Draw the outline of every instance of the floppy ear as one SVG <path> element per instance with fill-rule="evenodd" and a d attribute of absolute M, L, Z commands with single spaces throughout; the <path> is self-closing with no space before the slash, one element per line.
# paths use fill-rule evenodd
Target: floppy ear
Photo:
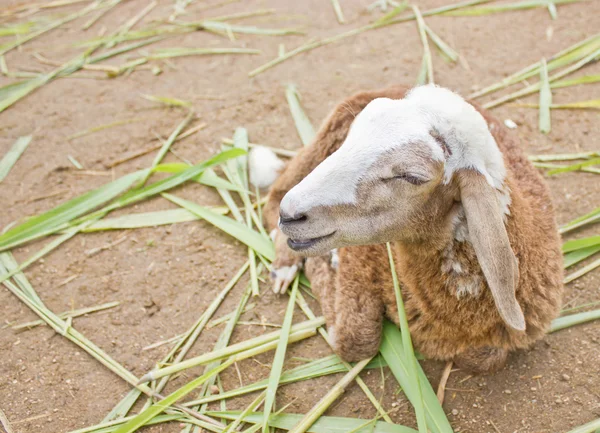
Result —
<path fill-rule="evenodd" d="M 487 181 L 483 175 L 473 170 L 464 169 L 457 172 L 461 201 L 465 212 L 470 240 L 474 248 L 477 258 L 493 296 L 496 307 L 505 323 L 512 328 L 519 331 L 524 331 L 526 327 L 523 313 L 516 299 L 515 292 L 519 277 L 518 262 L 512 250 L 504 224 L 502 211 L 494 189 Z"/>

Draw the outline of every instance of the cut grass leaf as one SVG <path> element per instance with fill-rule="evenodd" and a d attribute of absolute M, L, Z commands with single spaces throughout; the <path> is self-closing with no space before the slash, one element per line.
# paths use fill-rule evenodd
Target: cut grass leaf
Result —
<path fill-rule="evenodd" d="M 233 191 L 240 191 L 241 187 L 234 184 L 220 177 L 212 169 L 208 169 L 192 180 L 207 186 Z M 155 167 L 153 171 L 155 172 L 174 173 L 179 173 L 190 168 L 192 166 L 185 163 L 167 163 L 163 164 L 160 164 Z"/>
<path fill-rule="evenodd" d="M 600 158 L 596 158 L 583 162 L 570 165 L 555 169 L 549 170 L 546 174 L 551 175 L 569 172 L 578 171 L 586 167 L 600 164 Z"/>
<path fill-rule="evenodd" d="M 383 327 L 382 342 L 380 348 L 380 352 L 409 400 L 413 402 L 418 396 L 413 386 L 414 380 L 411 376 L 410 362 L 405 357 L 401 333 L 394 323 L 385 320 Z M 427 379 L 418 362 L 417 367 L 428 427 L 433 433 L 452 433 L 453 430 L 437 398 L 436 394 Z"/>
<path fill-rule="evenodd" d="M 555 332 L 566 328 L 596 320 L 600 319 L 600 309 L 579 313 L 566 316 L 560 317 L 554 320 L 553 321 L 549 332 Z"/>
<path fill-rule="evenodd" d="M 564 243 L 562 249 L 564 253 L 565 253 L 581 249 L 600 245 L 600 236 L 592 236 L 581 239 L 568 241 Z"/>
<path fill-rule="evenodd" d="M 183 208 L 152 212 L 131 214 L 112 218 L 104 218 L 93 223 L 81 232 L 91 232 L 109 230 L 113 230 L 134 229 L 148 227 L 155 227 L 199 220 L 199 216 Z M 222 207 L 209 209 L 218 214 L 225 215 L 229 209 Z"/>
<path fill-rule="evenodd" d="M 538 155 L 531 155 L 527 158 L 531 161 L 536 162 L 565 161 L 583 159 L 587 159 L 591 158 L 600 157 L 600 152 L 593 152 L 585 152 L 570 154 L 560 154 Z"/>
<path fill-rule="evenodd" d="M 205 20 L 197 23 L 178 23 L 187 26 L 197 27 L 196 28 L 219 33 L 229 34 L 233 33 L 269 36 L 282 36 L 289 35 L 304 34 L 304 32 L 294 28 L 273 29 L 250 26 L 237 25 L 216 21 Z"/>
<path fill-rule="evenodd" d="M 73 318 L 104 310 L 110 309 L 120 305 L 120 302 L 116 301 L 95 306 L 83 308 L 64 312 L 57 315 L 62 319 Z M 14 330 L 19 330 L 27 328 L 31 329 L 38 326 L 46 325 L 46 322 L 42 320 L 37 320 L 10 326 Z"/>
<path fill-rule="evenodd" d="M 564 283 L 567 284 L 581 277 L 599 267 L 600 267 L 600 259 L 598 259 L 574 272 L 570 274 L 565 277 Z"/>
<path fill-rule="evenodd" d="M 600 429 L 600 418 L 597 419 L 586 424 L 575 428 L 575 429 L 569 431 L 568 433 L 598 433 L 598 429 Z"/>
<path fill-rule="evenodd" d="M 249 77 L 253 77 L 301 53 L 310 51 L 319 47 L 338 42 L 344 39 L 372 30 L 386 26 L 409 21 L 415 19 L 415 14 L 389 19 L 386 21 L 376 21 L 370 24 L 350 30 L 342 33 L 318 40 L 311 40 L 288 52 L 284 56 L 279 55 L 272 60 L 256 68 L 248 73 Z M 468 1 L 456 3 L 428 10 L 423 12 L 421 16 L 431 16 L 441 14 L 445 12 L 484 3 L 490 0 L 468 0 Z"/>
<path fill-rule="evenodd" d="M 559 232 L 563 234 L 591 223 L 600 222 L 600 207 L 596 208 L 596 209 L 561 226 Z"/>
<path fill-rule="evenodd" d="M 297 276 L 293 283 L 281 330 L 281 335 L 278 342 L 271 368 L 268 385 L 266 389 L 264 408 L 263 433 L 269 433 L 269 429 L 268 420 L 274 407 L 276 394 L 279 384 L 283 367 L 294 312 L 295 302 L 298 290 L 299 280 Z"/>
<path fill-rule="evenodd" d="M 257 349 L 260 349 L 255 353 L 262 353 L 276 347 L 277 342 L 281 335 L 281 330 L 279 330 L 231 345 L 223 349 L 204 354 L 169 366 L 151 371 L 140 379 L 140 383 L 148 382 L 187 369 L 212 362 L 216 360 L 225 358 L 241 354 L 247 354 Z M 306 321 L 292 326 L 290 333 L 290 341 L 294 335 L 293 341 L 304 338 L 308 338 L 309 335 L 314 335 L 316 329 L 325 323 L 324 318 L 320 317 L 315 319 Z"/>
<path fill-rule="evenodd" d="M 109 201 L 126 191 L 136 182 L 140 180 L 146 171 L 142 170 L 122 177 L 101 187 L 68 201 L 43 214 L 34 217 L 0 235 L 0 251 L 4 251 L 30 241 L 53 233 L 64 227 L 67 223 Z"/>
<path fill-rule="evenodd" d="M 434 43 L 442 55 L 445 60 L 451 62 L 456 62 L 459 57 L 458 53 L 451 47 L 439 36 L 424 22 L 424 27 L 427 34 Z"/>
<path fill-rule="evenodd" d="M 352 382 L 371 360 L 372 359 L 364 359 L 351 368 L 337 384 L 328 391 L 326 395 L 322 397 L 296 425 L 289 431 L 292 433 L 305 433 L 344 392 L 348 385 Z M 268 414 L 264 414 L 264 425 L 267 425 L 268 418 Z M 354 430 L 360 430 L 360 425 Z M 263 428 L 263 432 L 265 432 L 264 427 Z"/>
<path fill-rule="evenodd" d="M 600 34 L 597 34 L 566 48 L 555 54 L 548 59 L 547 67 L 549 71 L 565 66 L 582 59 L 600 47 Z M 541 67 L 541 62 L 536 62 L 491 85 L 471 94 L 469 98 L 476 98 L 502 89 L 527 79 L 533 76 L 538 75 Z"/>
<path fill-rule="evenodd" d="M 47 32 L 85 15 L 98 7 L 98 2 L 93 2 L 84 8 L 61 19 L 54 21 L 38 30 L 28 34 L 27 36 L 15 39 L 15 41 L 1 47 L 0 48 L 0 56 L 38 37 Z"/>
<path fill-rule="evenodd" d="M 548 74 L 547 64 L 545 59 L 542 59 L 542 66 L 540 74 L 540 84 L 541 82 L 539 101 L 539 126 L 540 132 L 547 134 L 551 129 L 551 117 L 550 108 L 552 104 L 552 94 L 549 81 Z"/>
<path fill-rule="evenodd" d="M 564 255 L 564 269 L 568 268 L 586 259 L 599 252 L 600 252 L 600 245 L 591 246 L 575 250 Z"/>
<path fill-rule="evenodd" d="M 148 58 L 151 59 L 162 59 L 187 56 L 206 55 L 215 55 L 238 54 L 261 54 L 261 50 L 241 48 L 165 48 L 154 51 Z"/>
<path fill-rule="evenodd" d="M 400 425 L 387 423 L 388 422 L 378 421 L 372 426 L 370 425 L 364 426 L 365 420 L 363 419 L 322 416 L 306 431 L 310 433 L 347 433 L 354 430 L 358 433 L 417 433 L 414 429 Z M 274 428 L 285 430 L 292 430 L 300 421 L 305 416 L 301 414 L 287 414 L 272 415 L 268 420 L 269 425 Z M 223 418 L 233 420 L 239 416 L 240 411 L 230 411 L 226 412 L 208 412 L 209 415 L 218 418 Z M 259 425 L 263 424 L 264 414 L 261 412 L 257 412 L 247 416 L 244 421 Z"/>
<path fill-rule="evenodd" d="M 304 146 L 308 146 L 312 141 L 315 135 L 315 130 L 308 117 L 302 108 L 300 102 L 300 96 L 295 85 L 290 83 L 286 88 L 286 97 L 290 111 L 298 133 Z"/>
<path fill-rule="evenodd" d="M 83 131 L 78 132 L 67 137 L 69 141 L 88 135 L 108 129 L 115 127 L 143 121 L 147 119 L 143 118 L 132 118 L 130 119 L 126 119 L 120 120 L 106 124 L 96 126 Z"/>
<path fill-rule="evenodd" d="M 427 82 L 431 84 L 434 83 L 434 79 L 432 59 L 425 28 L 425 23 L 419 9 L 417 5 L 413 5 L 412 8 L 415 16 L 420 37 L 423 48 L 423 61 L 426 66 L 426 72 Z"/>
<path fill-rule="evenodd" d="M 559 88 L 570 87 L 579 85 L 595 83 L 600 81 L 600 74 L 595 75 L 587 75 L 575 78 L 562 80 L 557 81 L 551 84 L 551 88 Z"/>
<path fill-rule="evenodd" d="M 190 110 L 187 116 L 181 121 L 163 144 L 163 145 L 159 150 L 151 165 L 151 170 L 153 170 L 162 160 L 172 145 L 183 130 L 193 119 L 195 114 L 193 110 Z M 141 185 L 145 184 L 149 176 L 151 175 L 151 171 L 150 170 L 140 183 Z"/>
<path fill-rule="evenodd" d="M 596 99 L 594 100 L 589 100 L 569 103 L 559 104 L 554 104 L 550 105 L 550 109 L 600 109 L 600 99 Z M 540 106 L 539 104 L 527 103 L 521 103 L 517 104 L 514 104 L 515 106 L 529 108 L 536 108 Z"/>
<path fill-rule="evenodd" d="M 190 201 L 179 198 L 170 194 L 162 194 L 165 198 L 195 214 L 214 225 L 218 228 L 250 247 L 270 261 L 274 260 L 275 255 L 273 246 L 270 240 L 243 224 L 232 219 L 216 213 L 207 208 Z"/>
<path fill-rule="evenodd" d="M 449 16 L 479 16 L 500 13 L 536 8 L 539 7 L 549 7 L 549 0 L 526 0 L 518 2 L 487 6 L 480 6 L 471 8 L 467 8 L 455 11 L 451 11 L 443 14 Z M 554 5 L 579 2 L 584 0 L 551 0 Z"/>
<path fill-rule="evenodd" d="M 175 391 L 160 401 L 154 404 L 120 427 L 114 433 L 129 433 L 137 431 L 141 427 L 145 425 L 149 421 L 161 413 L 166 409 L 191 392 L 211 377 L 226 369 L 228 367 L 234 362 L 228 361 L 216 368 L 204 374 Z"/>
<path fill-rule="evenodd" d="M 408 363 L 407 368 L 412 381 L 410 385 L 412 387 L 414 398 L 411 402 L 414 406 L 419 430 L 420 433 L 427 433 L 427 423 L 420 381 L 417 368 L 418 362 L 415 356 L 407 318 L 404 308 L 404 304 L 394 262 L 391 245 L 387 243 L 387 251 L 392 278 L 401 333 L 402 340 L 402 344 L 404 348 L 404 358 Z"/>
<path fill-rule="evenodd" d="M 32 140 L 32 136 L 25 136 L 17 139 L 9 150 L 0 161 L 0 182 L 2 182 L 17 161 L 26 149 Z"/>
<path fill-rule="evenodd" d="M 191 107 L 192 103 L 191 102 L 175 98 L 150 95 L 142 94 L 141 96 L 145 99 L 150 101 L 157 102 L 164 105 L 178 107 Z"/>
<path fill-rule="evenodd" d="M 339 2 L 339 0 L 331 0 L 337 19 L 340 24 L 344 24 L 345 20 L 341 6 Z"/>

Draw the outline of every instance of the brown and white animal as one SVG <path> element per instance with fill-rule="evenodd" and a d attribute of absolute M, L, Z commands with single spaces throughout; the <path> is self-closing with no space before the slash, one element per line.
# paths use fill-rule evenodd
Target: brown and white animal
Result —
<path fill-rule="evenodd" d="M 276 230 L 275 291 L 285 290 L 306 255 L 305 270 L 320 301 L 336 353 L 349 362 L 372 356 L 378 351 L 384 315 L 399 323 L 385 242 L 391 242 L 415 348 L 429 358 L 455 361 L 459 366 L 483 373 L 501 369 L 509 351 L 528 347 L 543 336 L 561 306 L 563 270 L 559 236 L 548 191 L 543 181 L 505 128 L 488 113 L 446 89 L 431 85 L 411 89 L 397 88 L 360 93 L 339 104 L 325 121 L 312 144 L 300 151 L 273 185 L 264 211 L 268 228 Z M 335 266 L 330 264 L 330 251 L 338 249 Z"/>

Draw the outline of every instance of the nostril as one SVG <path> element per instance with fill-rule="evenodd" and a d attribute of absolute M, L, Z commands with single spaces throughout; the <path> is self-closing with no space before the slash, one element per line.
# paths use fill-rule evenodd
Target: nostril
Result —
<path fill-rule="evenodd" d="M 301 222 L 307 220 L 307 216 L 304 214 L 300 214 L 290 215 L 280 210 L 280 222 L 282 223 L 286 223 Z"/>

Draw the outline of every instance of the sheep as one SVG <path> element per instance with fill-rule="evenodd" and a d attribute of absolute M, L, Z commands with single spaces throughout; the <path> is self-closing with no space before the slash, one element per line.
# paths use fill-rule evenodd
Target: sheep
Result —
<path fill-rule="evenodd" d="M 455 362 L 459 367 L 478 373 L 491 373 L 504 367 L 509 352 L 529 347 L 543 336 L 560 309 L 563 287 L 563 271 L 560 241 L 548 189 L 506 128 L 487 112 L 449 90 L 431 84 L 410 89 L 399 87 L 359 93 L 339 104 L 325 120 L 312 144 L 299 151 L 272 186 L 264 210 L 265 224 L 274 234 L 277 255 L 272 267 L 276 293 L 284 291 L 302 264 L 322 307 L 334 351 L 346 361 L 357 361 L 377 354 L 384 315 L 398 325 L 398 314 L 385 242 L 390 242 L 401 286 L 404 303 L 415 348 L 428 358 Z"/>

